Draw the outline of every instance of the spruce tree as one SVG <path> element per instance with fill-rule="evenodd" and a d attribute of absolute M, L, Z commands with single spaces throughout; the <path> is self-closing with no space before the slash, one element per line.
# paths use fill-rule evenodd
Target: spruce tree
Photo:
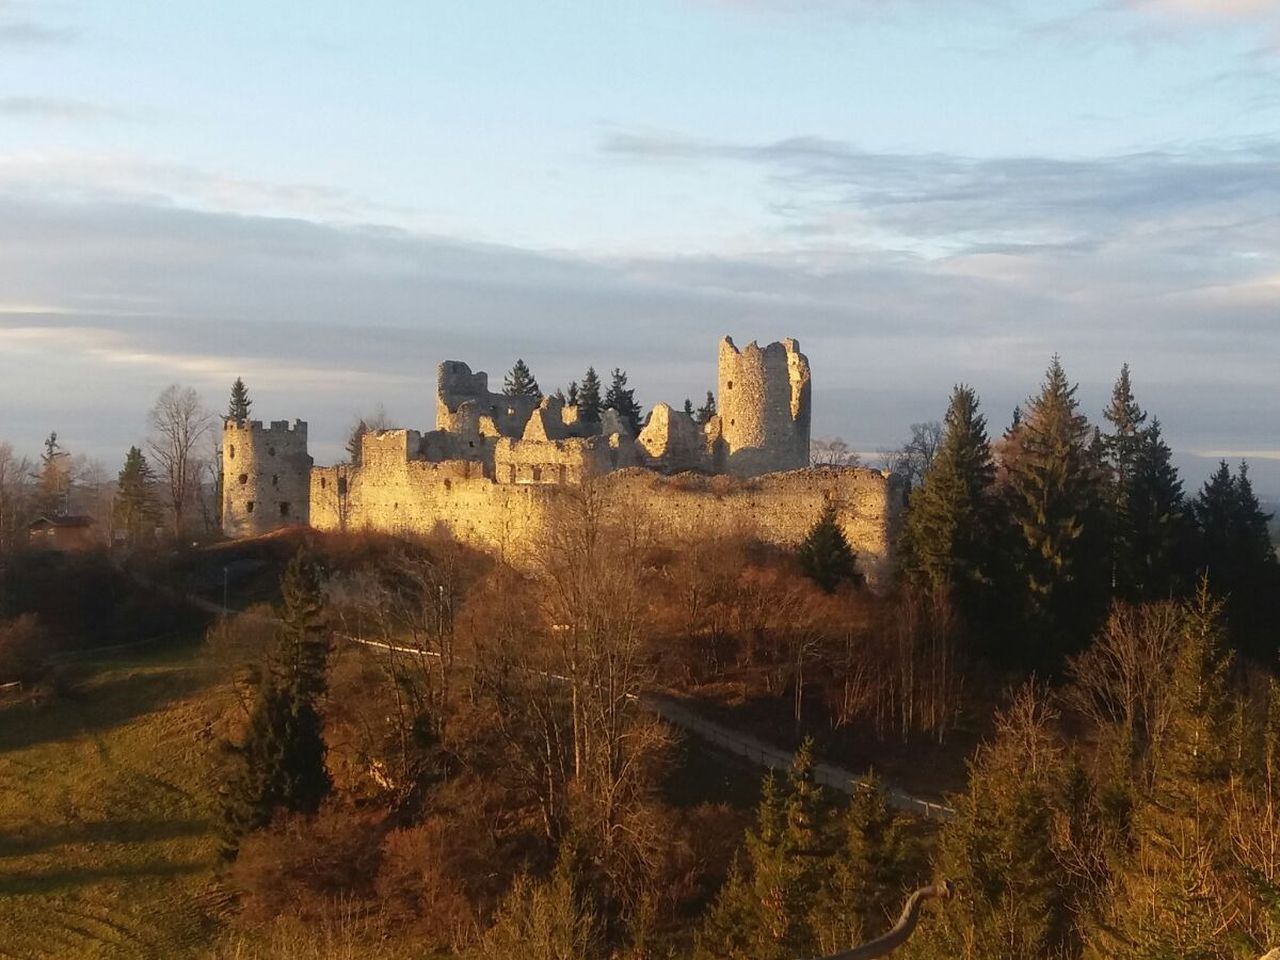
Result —
<path fill-rule="evenodd" d="M 62 449 L 56 432 L 51 432 L 45 440 L 38 471 L 36 475 L 36 507 L 42 515 L 59 516 L 68 513 L 71 482 L 71 475 L 69 463 L 70 455 Z"/>
<path fill-rule="evenodd" d="M 993 488 L 995 471 L 984 417 L 978 412 L 978 399 L 973 389 L 962 384 L 954 389 L 944 423 L 944 434 L 932 464 L 920 488 L 912 496 L 907 517 L 904 548 L 905 563 L 912 578 L 933 589 L 949 589 L 970 625 L 976 627 L 982 618 L 982 608 L 994 585 L 995 543 L 997 514 Z"/>
<path fill-rule="evenodd" d="M 369 431 L 366 421 L 362 418 L 357 421 L 350 433 L 345 447 L 349 462 L 355 466 L 359 466 L 361 462 L 363 437 Z"/>
<path fill-rule="evenodd" d="M 611 382 L 603 401 L 603 408 L 614 410 L 628 426 L 633 437 L 639 433 L 641 425 L 641 408 L 634 398 L 634 389 L 627 388 L 627 374 L 619 368 L 614 368 L 611 375 Z"/>
<path fill-rule="evenodd" d="M 579 386 L 576 380 L 569 384 L 566 394 L 566 403 L 570 406 L 576 406 L 579 402 Z"/>
<path fill-rule="evenodd" d="M 692 419 L 695 418 L 695 411 L 691 399 L 686 397 L 683 406 L 683 412 Z"/>
<path fill-rule="evenodd" d="M 138 546 L 154 528 L 159 518 L 154 476 L 141 450 L 135 446 L 130 446 L 123 467 L 118 476 L 117 490 L 113 502 L 113 517 L 116 527 L 124 533 L 126 542 L 131 546 Z"/>
<path fill-rule="evenodd" d="M 242 378 L 237 377 L 231 388 L 227 418 L 234 421 L 244 421 L 249 419 L 252 402 Z"/>
<path fill-rule="evenodd" d="M 861 578 L 857 571 L 856 556 L 838 521 L 835 504 L 827 500 L 822 513 L 798 548 L 798 555 L 801 566 L 805 573 L 826 592 L 832 593 L 841 582 L 849 581 L 860 584 Z"/>
<path fill-rule="evenodd" d="M 765 780 L 755 828 L 746 835 L 745 856 L 738 859 L 709 913 L 698 940 L 696 957 L 732 960 L 783 960 L 810 955 L 815 945 L 809 915 L 823 883 L 825 859 L 832 842 L 831 809 L 813 779 L 812 741 L 806 741 L 797 753 L 783 792 L 771 772 Z"/>
<path fill-rule="evenodd" d="M 326 749 L 319 703 L 326 692 L 330 640 L 325 618 L 325 604 L 320 569 L 305 547 L 289 562 L 281 582 L 283 609 L 274 652 L 266 664 L 243 744 L 237 750 L 239 764 L 226 789 L 224 853 L 233 857 L 243 834 L 266 826 L 277 812 L 314 814 L 332 787 L 325 765 Z"/>
<path fill-rule="evenodd" d="M 1142 600 L 1157 600 L 1182 592 L 1186 573 L 1190 531 L 1190 522 L 1180 479 L 1172 460 L 1172 451 L 1162 438 L 1159 418 L 1141 431 L 1124 500 L 1124 514 L 1116 520 L 1119 530 L 1118 541 L 1122 548 L 1119 558 L 1120 595 Z"/>
<path fill-rule="evenodd" d="M 1128 363 L 1124 364 L 1114 386 L 1111 400 L 1103 415 L 1111 425 L 1111 432 L 1101 439 L 1102 453 L 1108 481 L 1107 505 L 1110 513 L 1112 582 L 1113 589 L 1120 597 L 1133 598 L 1138 591 L 1136 581 L 1137 549 L 1133 541 L 1133 521 L 1130 504 L 1138 458 L 1144 445 L 1144 424 L 1148 416 L 1134 399 Z"/>
<path fill-rule="evenodd" d="M 505 376 L 503 393 L 508 396 L 520 396 L 540 399 L 543 395 L 536 380 L 524 360 L 520 358 Z"/>
<path fill-rule="evenodd" d="M 589 366 L 583 377 L 578 393 L 578 404 L 582 419 L 589 422 L 599 422 L 602 408 L 601 382 L 593 366 Z"/>
<path fill-rule="evenodd" d="M 1010 514 L 1021 539 L 1018 561 L 1033 625 L 1043 647 L 1029 652 L 1028 662 L 1054 666 L 1062 649 L 1080 642 L 1092 629 L 1106 607 L 1109 565 L 1098 560 L 1105 555 L 1105 529 L 1103 525 L 1103 489 L 1093 450 L 1094 432 L 1078 409 L 1075 386 L 1070 384 L 1058 356 L 1053 357 L 1039 395 L 1031 398 L 1016 430 L 1017 452 L 1007 464 L 1007 487 Z"/>
<path fill-rule="evenodd" d="M 713 392 L 708 390 L 706 394 L 706 398 L 704 402 L 698 409 L 696 415 L 696 419 L 699 424 L 705 424 L 717 413 L 716 401 Z"/>

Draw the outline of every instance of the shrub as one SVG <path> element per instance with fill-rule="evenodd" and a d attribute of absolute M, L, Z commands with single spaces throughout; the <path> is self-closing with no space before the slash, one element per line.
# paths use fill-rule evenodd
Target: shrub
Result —
<path fill-rule="evenodd" d="M 20 682 L 32 683 L 44 678 L 49 673 L 49 640 L 33 614 L 25 614 L 17 618 L 0 624 L 0 683 Z"/>

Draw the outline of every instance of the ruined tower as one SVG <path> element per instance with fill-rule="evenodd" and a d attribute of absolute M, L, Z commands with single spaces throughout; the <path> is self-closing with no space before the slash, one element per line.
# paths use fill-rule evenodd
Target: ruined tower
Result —
<path fill-rule="evenodd" d="M 292 524 L 309 523 L 311 457 L 307 451 L 307 424 L 303 421 L 273 421 L 266 428 L 261 421 L 239 421 L 228 419 L 223 424 L 222 447 L 223 486 L 222 497 L 223 532 L 232 537 L 252 536 Z"/>
<path fill-rule="evenodd" d="M 809 466 L 811 391 L 809 363 L 794 339 L 771 343 L 762 348 L 754 341 L 740 351 L 727 335 L 721 341 L 719 350 L 718 407 L 721 440 L 724 446 L 724 465 L 729 473 L 741 476 L 753 476 L 765 473 L 800 469 Z"/>

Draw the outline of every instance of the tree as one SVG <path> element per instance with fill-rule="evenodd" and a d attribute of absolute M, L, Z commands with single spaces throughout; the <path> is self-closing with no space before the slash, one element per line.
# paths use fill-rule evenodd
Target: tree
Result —
<path fill-rule="evenodd" d="M 1115 520 L 1120 531 L 1117 539 L 1120 545 L 1117 589 L 1135 599 L 1154 600 L 1183 592 L 1187 571 L 1191 523 L 1177 469 L 1172 462 L 1172 451 L 1162 438 L 1160 421 L 1154 418 L 1150 425 L 1140 432 L 1123 505 L 1123 514 Z"/>
<path fill-rule="evenodd" d="M 639 434 L 641 423 L 641 408 L 634 398 L 634 390 L 627 387 L 627 374 L 619 368 L 614 368 L 611 375 L 611 382 L 603 402 L 603 408 L 614 410 L 628 426 L 633 436 Z"/>
<path fill-rule="evenodd" d="M 236 421 L 244 421 L 249 419 L 252 402 L 242 378 L 237 377 L 231 388 L 227 418 Z"/>
<path fill-rule="evenodd" d="M 810 466 L 857 466 L 859 462 L 859 456 L 846 441 L 839 437 L 819 438 L 812 441 L 810 447 Z"/>
<path fill-rule="evenodd" d="M 979 412 L 977 395 L 973 389 L 962 384 L 954 389 L 944 423 L 943 434 L 937 453 L 918 490 L 911 498 L 906 524 L 904 551 L 906 569 L 917 582 L 936 590 L 949 589 L 971 627 L 977 626 L 995 580 L 995 541 L 997 533 L 997 512 L 994 497 L 994 466 L 984 418 Z"/>
<path fill-rule="evenodd" d="M 578 406 L 580 399 L 578 382 L 575 380 L 569 384 L 566 394 L 566 403 L 570 406 Z"/>
<path fill-rule="evenodd" d="M 1029 399 L 1022 419 L 1015 432 L 1016 453 L 1006 464 L 1009 511 L 1019 537 L 1018 562 L 1032 623 L 1048 646 L 1032 653 L 1031 660 L 1054 665 L 1061 646 L 1071 646 L 1089 633 L 1105 607 L 1108 570 L 1095 559 L 1104 553 L 1101 474 L 1092 453 L 1094 432 L 1078 409 L 1075 386 L 1070 384 L 1058 357 L 1053 357 L 1039 395 Z"/>
<path fill-rule="evenodd" d="M 18 457 L 9 443 L 0 441 L 0 557 L 15 549 L 25 535 L 25 525 L 29 519 L 32 498 L 31 481 L 32 465 L 26 457 Z"/>
<path fill-rule="evenodd" d="M 540 399 L 543 393 L 525 361 L 521 358 L 517 360 L 514 366 L 505 376 L 503 393 L 508 396 L 522 396 Z"/>
<path fill-rule="evenodd" d="M 185 531 L 188 508 L 192 501 L 200 472 L 196 452 L 199 442 L 210 432 L 212 420 L 193 388 L 172 384 L 162 392 L 150 411 L 149 418 L 151 430 L 147 445 L 151 461 L 157 465 L 161 483 L 170 513 L 175 536 Z"/>
<path fill-rule="evenodd" d="M 156 517 L 155 478 L 141 450 L 135 446 L 131 446 L 119 475 L 113 506 L 113 514 L 117 530 L 123 531 L 127 543 L 134 547 L 145 540 L 154 528 Z"/>
<path fill-rule="evenodd" d="M 348 434 L 348 439 L 345 447 L 350 463 L 355 466 L 359 466 L 361 462 L 363 437 L 367 433 L 372 432 L 376 433 L 391 427 L 391 422 L 384 406 L 380 402 L 371 413 L 363 416 L 358 416 Z"/>
<path fill-rule="evenodd" d="M 883 468 L 901 477 L 909 491 L 916 487 L 930 468 L 941 442 L 943 429 L 938 421 L 910 424 L 911 437 L 897 450 L 880 450 Z"/>
<path fill-rule="evenodd" d="M 809 913 L 821 887 L 826 854 L 832 846 L 830 812 L 821 791 L 813 781 L 812 742 L 806 741 L 797 753 L 783 793 L 772 771 L 765 779 L 755 827 L 745 838 L 745 856 L 735 863 L 706 920 L 697 942 L 696 957 L 732 960 L 781 960 L 810 955 L 814 942 Z"/>
<path fill-rule="evenodd" d="M 582 419 L 589 422 L 599 422 L 602 407 L 601 382 L 593 366 L 589 366 L 583 377 L 578 394 L 578 404 Z"/>
<path fill-rule="evenodd" d="M 798 554 L 801 565 L 807 575 L 825 591 L 831 593 L 844 581 L 861 582 L 856 566 L 856 557 L 838 521 L 835 504 L 829 500 L 825 505 L 822 513 L 799 547 Z"/>
<path fill-rule="evenodd" d="M 224 852 L 233 857 L 242 834 L 265 827 L 278 811 L 313 815 L 332 787 L 325 765 L 326 750 L 319 702 L 326 692 L 330 637 L 325 618 L 325 600 L 319 566 L 304 548 L 289 562 L 281 582 L 284 607 L 273 656 L 266 665 L 243 744 L 237 749 L 239 764 L 227 787 L 224 812 L 226 829 Z"/>
<path fill-rule="evenodd" d="M 71 483 L 70 455 L 61 448 L 56 432 L 51 432 L 44 442 L 44 451 L 41 456 L 36 479 L 36 505 L 40 513 L 54 516 L 66 514 L 69 510 L 69 503 Z"/>
<path fill-rule="evenodd" d="M 691 399 L 686 397 L 683 406 L 683 413 L 696 421 L 696 414 Z"/>
<path fill-rule="evenodd" d="M 1268 528 L 1270 516 L 1262 510 L 1248 477 L 1247 465 L 1242 463 L 1235 477 L 1223 460 L 1217 470 L 1206 483 L 1192 506 L 1198 534 L 1197 566 L 1205 574 L 1214 593 L 1227 599 L 1227 607 L 1233 635 L 1255 654 L 1269 658 L 1275 647 L 1275 638 L 1271 635 L 1276 611 L 1276 590 L 1280 583 L 1280 573 Z"/>
<path fill-rule="evenodd" d="M 706 398 L 703 404 L 697 409 L 695 418 L 697 423 L 704 424 L 708 422 L 717 412 L 717 407 L 715 397 L 712 391 L 708 390 L 706 394 Z"/>

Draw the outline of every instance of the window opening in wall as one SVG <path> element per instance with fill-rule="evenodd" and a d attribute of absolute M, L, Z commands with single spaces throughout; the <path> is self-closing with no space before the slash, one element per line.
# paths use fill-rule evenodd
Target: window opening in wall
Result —
<path fill-rule="evenodd" d="M 733 382 L 734 381 L 730 380 L 727 383 L 727 389 L 732 391 L 733 387 Z"/>
<path fill-rule="evenodd" d="M 273 456 L 276 454 L 276 450 L 274 446 L 268 446 L 268 455 Z"/>
<path fill-rule="evenodd" d="M 285 517 L 289 516 L 290 510 L 290 506 L 289 502 L 280 502 L 279 507 L 280 516 Z"/>
<path fill-rule="evenodd" d="M 235 448 L 233 444 L 229 448 L 229 459 L 234 459 L 235 455 Z"/>
<path fill-rule="evenodd" d="M 319 481 L 319 486 L 320 484 L 321 489 L 325 489 L 327 486 L 327 481 L 325 477 L 321 477 Z"/>
<path fill-rule="evenodd" d="M 474 445 L 474 441 L 468 441 L 468 444 L 469 448 L 474 448 L 475 444 Z"/>
<path fill-rule="evenodd" d="M 247 484 L 248 477 L 247 474 L 242 474 L 238 478 L 239 485 L 243 485 Z"/>
<path fill-rule="evenodd" d="M 730 421 L 730 425 L 733 426 L 736 424 L 736 420 L 735 419 L 731 419 Z"/>
<path fill-rule="evenodd" d="M 246 513 L 253 513 L 255 504 L 254 501 L 246 501 Z"/>
<path fill-rule="evenodd" d="M 272 487 L 278 487 L 278 475 L 272 475 Z"/>
<path fill-rule="evenodd" d="M 532 480 L 535 482 L 540 482 L 542 479 L 542 472 L 541 467 L 536 466 L 532 468 Z"/>

